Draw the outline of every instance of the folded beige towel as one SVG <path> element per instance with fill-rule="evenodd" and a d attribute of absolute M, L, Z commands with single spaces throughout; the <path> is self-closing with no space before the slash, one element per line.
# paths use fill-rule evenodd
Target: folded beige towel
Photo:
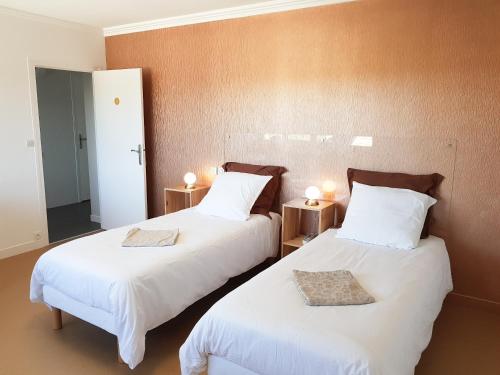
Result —
<path fill-rule="evenodd" d="M 293 270 L 294 276 L 297 286 L 307 305 L 317 306 L 334 305 L 356 305 L 373 303 L 376 300 L 362 288 L 350 271 L 344 270 L 321 272 L 310 272 Z"/>
<path fill-rule="evenodd" d="M 133 228 L 129 230 L 125 239 L 122 243 L 122 246 L 127 247 L 156 247 L 171 246 L 175 244 L 177 238 L 179 233 L 179 229 L 167 230 L 143 230 L 139 228 Z"/>

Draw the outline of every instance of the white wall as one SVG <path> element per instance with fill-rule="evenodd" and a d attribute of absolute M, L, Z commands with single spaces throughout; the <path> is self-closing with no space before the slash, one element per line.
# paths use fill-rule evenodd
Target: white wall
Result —
<path fill-rule="evenodd" d="M 41 203 L 44 198 L 38 183 L 37 173 L 41 173 L 37 166 L 34 147 L 28 145 L 29 141 L 35 139 L 35 130 L 33 123 L 30 90 L 30 78 L 29 60 L 45 66 L 80 71 L 89 71 L 105 67 L 105 58 L 104 39 L 100 30 L 35 16 L 26 15 L 0 7 L 0 46 L 2 50 L 0 61 L 0 168 L 0 258 L 36 248 L 48 242 L 47 234 L 43 231 L 45 218 Z"/>

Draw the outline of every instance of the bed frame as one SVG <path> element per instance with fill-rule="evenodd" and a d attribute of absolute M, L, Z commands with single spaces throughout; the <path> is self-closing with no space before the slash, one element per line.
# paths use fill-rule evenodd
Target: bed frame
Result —
<path fill-rule="evenodd" d="M 73 304 L 78 304 L 80 303 L 67 297 L 56 291 L 56 289 L 44 287 L 44 298 L 46 303 L 52 311 L 52 326 L 53 330 L 61 330 L 63 326 L 62 323 L 62 311 L 92 324 L 112 334 L 114 334 L 105 324 L 101 324 L 105 319 L 97 321 L 93 319 L 88 319 L 88 316 L 79 316 L 74 308 Z M 208 298 L 215 293 L 223 293 L 218 299 L 240 285 L 247 281 L 254 276 L 270 266 L 279 260 L 279 251 L 276 257 L 267 258 L 264 262 L 247 271 L 228 280 L 228 282 L 203 298 Z M 119 353 L 119 345 L 117 339 L 117 361 L 121 364 L 125 364 Z"/>
<path fill-rule="evenodd" d="M 61 330 L 62 328 L 62 310 L 58 308 L 51 306 L 50 307 L 52 310 L 52 324 L 53 330 Z M 125 363 L 122 359 L 119 353 L 119 345 L 117 340 L 117 359 L 118 363 L 122 364 L 126 364 Z"/>

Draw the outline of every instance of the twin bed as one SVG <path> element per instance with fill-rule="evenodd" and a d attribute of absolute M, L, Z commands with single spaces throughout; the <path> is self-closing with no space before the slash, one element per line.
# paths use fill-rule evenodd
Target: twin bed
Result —
<path fill-rule="evenodd" d="M 432 236 L 420 241 L 420 247 L 411 251 L 390 249 L 386 247 L 364 244 L 355 241 L 337 238 L 336 230 L 330 229 L 282 260 L 278 262 L 220 300 L 201 318 L 180 350 L 182 374 L 199 374 L 208 366 L 208 373 L 222 375 L 277 374 L 374 374 L 395 375 L 412 374 L 421 354 L 431 337 L 433 323 L 439 313 L 444 298 L 452 287 L 449 260 L 443 240 Z M 306 306 L 292 278 L 292 269 L 311 271 L 324 271 L 348 268 L 368 292 L 376 299 L 377 303 L 355 306 Z"/>
<path fill-rule="evenodd" d="M 448 254 L 443 240 L 433 236 L 420 240 L 417 247 L 411 251 L 364 243 L 342 237 L 337 230 L 330 229 L 221 299 L 199 321 L 179 351 L 182 374 L 199 374 L 205 371 L 214 375 L 288 374 L 411 374 L 431 336 L 433 323 L 452 284 Z M 142 361 L 145 349 L 145 336 L 148 331 L 175 317 L 187 307 L 221 286 L 231 277 L 241 274 L 277 254 L 281 217 L 277 213 L 249 214 L 265 194 L 270 207 L 279 195 L 281 169 L 273 176 L 258 182 L 230 181 L 230 177 L 247 178 L 247 173 L 226 173 L 216 180 L 205 201 L 199 206 L 135 224 L 145 230 L 180 228 L 177 243 L 170 248 L 150 247 L 125 248 L 120 244 L 132 226 L 122 227 L 72 241 L 45 253 L 36 264 L 31 281 L 31 301 L 46 303 L 57 315 L 63 310 L 118 336 L 120 358 L 132 369 Z M 375 298 L 375 303 L 356 306 L 306 306 L 293 279 L 293 269 L 312 271 L 350 270 L 366 291 Z M 230 217 L 247 217 L 244 221 L 209 215 L 211 209 L 222 213 L 219 198 L 230 205 Z M 268 169 L 263 167 L 249 172 L 267 176 Z M 243 197 L 246 201 L 241 211 L 237 201 Z M 265 190 L 274 185 L 272 194 Z"/>
<path fill-rule="evenodd" d="M 41 256 L 34 269 L 31 282 L 31 301 L 44 302 L 53 309 L 59 309 L 93 324 L 117 336 L 121 359 L 133 368 L 142 361 L 145 349 L 145 338 L 146 332 L 173 318 L 190 305 L 226 283 L 229 278 L 241 274 L 277 254 L 281 219 L 278 214 L 271 213 L 272 220 L 262 215 L 252 215 L 247 221 L 234 221 L 202 214 L 192 208 L 156 218 L 135 225 L 147 230 L 179 227 L 179 235 L 176 245 L 168 248 L 154 247 L 121 247 L 121 243 L 132 226 L 118 228 L 81 238 L 59 246 Z"/>

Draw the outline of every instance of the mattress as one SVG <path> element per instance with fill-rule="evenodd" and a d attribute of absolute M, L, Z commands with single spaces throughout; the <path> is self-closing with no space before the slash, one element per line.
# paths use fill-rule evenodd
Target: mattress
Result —
<path fill-rule="evenodd" d="M 116 335 L 114 318 L 112 314 L 104 310 L 87 305 L 67 296 L 49 285 L 43 285 L 43 301 L 51 308 L 58 308 L 68 313 L 107 331 L 112 334 Z"/>
<path fill-rule="evenodd" d="M 431 337 L 433 323 L 441 309 L 443 300 L 452 287 L 449 259 L 443 239 L 431 236 L 421 241 L 418 247 L 412 250 L 400 250 L 336 238 L 336 230 L 328 230 L 316 238 L 221 299 L 196 324 L 180 351 L 181 369 L 184 375 L 202 373 L 210 356 L 209 374 L 239 373 L 276 374 L 372 374 L 397 375 L 412 374 L 422 352 L 428 344 Z M 377 300 L 373 304 L 354 306 L 307 306 L 298 291 L 293 278 L 292 269 L 312 271 L 350 270 L 360 283 Z"/>
<path fill-rule="evenodd" d="M 118 336 L 121 358 L 132 368 L 143 360 L 146 332 L 173 318 L 190 305 L 224 284 L 228 279 L 252 268 L 277 253 L 281 219 L 279 215 L 272 213 L 272 219 L 261 215 L 252 215 L 248 221 L 239 222 L 200 214 L 193 208 L 145 221 L 134 225 L 118 228 L 75 240 L 59 246 L 42 255 L 35 265 L 31 280 L 30 297 L 33 302 L 42 302 L 61 308 Z M 168 229 L 179 228 L 179 236 L 174 247 L 121 247 L 121 243 L 132 226 L 144 229 Z"/>

